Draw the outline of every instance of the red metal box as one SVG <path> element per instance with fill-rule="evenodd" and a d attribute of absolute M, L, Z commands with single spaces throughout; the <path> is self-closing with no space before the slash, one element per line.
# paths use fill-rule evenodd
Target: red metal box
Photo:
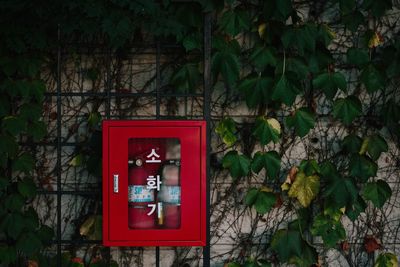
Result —
<path fill-rule="evenodd" d="M 153 120 L 127 121 L 105 120 L 103 124 L 103 242 L 105 246 L 204 246 L 206 237 L 206 125 L 204 121 L 157 121 Z"/>

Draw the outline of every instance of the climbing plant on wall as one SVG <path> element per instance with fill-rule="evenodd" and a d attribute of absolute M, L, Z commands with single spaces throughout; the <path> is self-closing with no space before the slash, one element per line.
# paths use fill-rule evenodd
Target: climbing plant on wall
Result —
<path fill-rule="evenodd" d="M 262 215 L 283 204 L 296 214 L 290 222 L 273 234 L 268 247 L 276 258 L 264 259 L 249 259 L 243 266 L 268 266 L 272 263 L 290 263 L 299 266 L 309 266 L 320 262 L 317 249 L 312 245 L 315 238 L 321 238 L 325 249 L 334 248 L 346 242 L 346 231 L 343 224 L 344 216 L 354 222 L 369 204 L 380 209 L 391 196 L 392 192 L 387 182 L 376 178 L 381 153 L 388 151 L 388 144 L 380 133 L 384 132 L 398 141 L 398 112 L 387 112 L 398 108 L 398 92 L 391 87 L 398 76 L 400 70 L 397 66 L 399 41 L 396 37 L 387 39 L 379 33 L 381 17 L 393 6 L 390 1 L 335 1 L 321 4 L 332 8 L 329 12 L 340 13 L 340 27 L 331 28 L 318 13 L 308 17 L 301 16 L 304 11 L 296 9 L 296 2 L 271 0 L 262 2 L 228 1 L 218 11 L 216 17 L 217 28 L 214 32 L 214 47 L 212 66 L 215 82 L 221 81 L 238 92 L 249 109 L 254 109 L 258 118 L 244 127 L 250 127 L 256 146 L 242 150 L 248 144 L 240 142 L 241 130 L 229 116 L 220 122 L 216 131 L 229 150 L 223 158 L 223 167 L 228 169 L 233 180 L 250 179 L 264 168 L 265 177 L 261 185 L 249 188 L 244 203 Z M 285 171 L 281 171 L 281 159 L 284 149 L 273 150 L 270 144 L 283 143 L 289 138 L 305 138 L 320 121 L 338 124 L 345 129 L 337 148 L 333 147 L 329 157 L 306 154 L 303 160 Z M 335 31 L 357 33 L 357 37 L 346 43 L 347 49 L 345 59 L 333 54 Z M 376 266 L 398 266 L 393 253 L 383 251 L 377 262 Z M 323 8 L 314 3 L 315 12 L 324 12 Z M 378 247 L 366 251 L 372 254 Z M 241 266 L 233 262 L 227 266 Z M 369 116 L 374 117 L 370 122 L 365 118 Z M 373 106 L 368 98 L 374 98 Z M 394 56 L 388 61 L 389 53 Z M 278 178 L 287 176 L 286 180 Z M 388 260 L 381 264 L 383 258 Z"/>
<path fill-rule="evenodd" d="M 319 237 L 325 249 L 340 247 L 345 249 L 347 236 L 344 220 L 355 221 L 369 205 L 381 209 L 392 195 L 391 186 L 383 179 L 377 177 L 381 162 L 381 154 L 389 150 L 387 137 L 398 146 L 400 113 L 399 93 L 395 86 L 400 73 L 400 41 L 397 36 L 384 36 L 381 22 L 393 7 L 392 1 L 352 0 L 310 1 L 306 11 L 300 2 L 287 0 L 243 1 L 198 1 L 187 3 L 168 1 L 56 1 L 51 5 L 22 1 L 5 3 L 1 8 L 0 79 L 0 201 L 0 263 L 21 266 L 30 261 L 53 264 L 41 253 L 53 237 L 53 230 L 41 223 L 31 204 L 37 187 L 32 176 L 38 160 L 34 158 L 37 143 L 46 136 L 46 126 L 42 121 L 43 99 L 46 89 L 40 73 L 45 68 L 56 74 L 58 68 L 54 64 L 58 47 L 84 40 L 96 42 L 119 55 L 124 55 L 132 41 L 139 42 L 147 35 L 181 44 L 184 57 L 176 64 L 169 84 L 179 92 L 196 90 L 201 84 L 203 32 L 203 13 L 210 13 L 212 17 L 212 71 L 214 91 L 221 87 L 256 114 L 256 118 L 250 118 L 244 123 L 228 116 L 219 121 L 216 131 L 225 146 L 223 158 L 212 165 L 227 169 L 234 185 L 245 180 L 249 183 L 242 203 L 262 216 L 274 209 L 283 207 L 293 212 L 293 218 L 271 235 L 266 248 L 270 257 L 232 261 L 227 266 L 267 266 L 280 263 L 290 263 L 300 266 L 319 265 L 318 250 L 312 241 Z M 303 160 L 283 169 L 284 144 L 291 140 L 308 137 L 319 123 L 330 123 L 344 129 L 341 138 L 323 155 L 305 154 Z M 98 110 L 93 109 L 88 117 L 88 145 L 78 147 L 73 164 L 85 167 L 92 174 L 100 176 L 99 154 L 94 152 L 98 126 L 101 119 Z M 371 246 L 377 237 L 368 237 L 365 244 L 367 253 L 379 252 L 375 266 L 397 266 L 397 257 L 379 245 Z M 349 40 L 336 40 L 339 31 L 353 37 Z M 340 19 L 331 27 L 329 17 L 331 13 Z M 262 184 L 255 182 L 255 177 L 262 176 Z M 94 71 L 90 77 L 95 81 L 98 77 Z M 395 19 L 391 26 L 396 30 L 397 23 Z M 91 231 L 83 227 L 85 233 Z"/>

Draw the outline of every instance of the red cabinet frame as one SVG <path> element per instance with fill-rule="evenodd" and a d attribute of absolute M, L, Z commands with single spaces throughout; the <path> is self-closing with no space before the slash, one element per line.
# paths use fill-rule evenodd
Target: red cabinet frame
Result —
<path fill-rule="evenodd" d="M 206 121 L 164 121 L 148 120 L 132 121 L 104 120 L 103 127 L 103 245 L 108 246 L 206 246 L 206 241 Z M 178 138 L 181 146 L 181 164 L 180 168 L 181 184 L 181 224 L 179 229 L 129 229 L 128 224 L 128 170 L 127 166 L 128 158 L 128 142 L 130 138 Z M 113 177 L 115 173 L 119 174 L 119 187 L 118 194 L 114 192 L 114 181 Z"/>

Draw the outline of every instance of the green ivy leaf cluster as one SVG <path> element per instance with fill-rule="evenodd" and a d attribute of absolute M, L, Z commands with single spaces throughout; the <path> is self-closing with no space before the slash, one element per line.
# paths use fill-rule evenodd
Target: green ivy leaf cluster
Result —
<path fill-rule="evenodd" d="M 370 205 L 381 209 L 393 195 L 390 186 L 384 179 L 377 179 L 382 155 L 389 150 L 386 140 L 387 133 L 400 137 L 400 106 L 396 95 L 387 88 L 394 78 L 400 76 L 400 47 L 398 39 L 386 41 L 380 35 L 379 30 L 367 21 L 372 17 L 378 21 L 393 7 L 391 1 L 337 1 L 336 8 L 344 28 L 360 36 L 360 40 L 344 51 L 345 57 L 339 58 L 331 52 L 330 45 L 337 34 L 329 26 L 311 18 L 303 21 L 294 1 L 267 0 L 250 7 L 240 2 L 228 1 L 225 6 L 217 11 L 217 28 L 213 34 L 213 66 L 214 82 L 222 81 L 228 89 L 234 88 L 250 110 L 256 113 L 256 119 L 243 125 L 238 124 L 231 130 L 224 124 L 230 119 L 225 117 L 218 127 L 218 135 L 233 142 L 226 142 L 230 150 L 223 158 L 223 166 L 237 182 L 240 177 L 251 183 L 253 177 L 265 173 L 265 180 L 260 187 L 250 186 L 244 198 L 244 204 L 255 209 L 261 215 L 267 214 L 280 200 L 284 206 L 296 211 L 299 218 L 276 232 L 268 245 L 279 259 L 272 263 L 285 263 L 303 266 L 318 265 L 318 255 L 309 237 L 322 237 L 324 248 L 337 248 L 339 243 L 347 239 L 342 221 L 344 216 L 353 221 Z M 309 139 L 309 134 L 320 121 L 334 123 L 346 129 L 349 135 L 342 137 L 340 150 L 334 158 L 320 162 L 307 158 L 287 171 L 281 170 L 281 154 L 271 148 L 287 143 L 295 136 Z M 381 253 L 374 266 L 396 266 L 398 259 L 389 253 Z M 258 266 L 257 259 L 250 259 L 242 264 L 234 262 L 227 266 Z M 249 138 L 244 134 L 250 131 L 252 135 L 251 142 L 255 142 L 256 151 L 248 151 Z M 239 41 L 242 35 L 253 40 L 249 48 L 248 42 L 240 48 Z M 368 109 L 364 100 L 373 98 L 380 103 Z M 272 181 L 282 181 L 281 190 L 268 187 Z M 320 94 L 328 105 L 320 108 L 318 103 Z M 366 124 L 367 132 L 357 131 L 360 124 Z M 313 217 L 309 216 L 311 208 L 318 213 Z M 377 115 L 376 121 L 369 121 L 371 114 Z M 287 174 L 286 180 L 282 179 Z"/>
<path fill-rule="evenodd" d="M 41 223 L 35 210 L 31 207 L 27 208 L 26 203 L 30 203 L 37 193 L 36 185 L 32 176 L 35 165 L 35 160 L 31 151 L 22 148 L 16 143 L 23 137 L 32 142 L 41 140 L 46 133 L 46 127 L 41 120 L 42 114 L 42 102 L 44 89 L 43 82 L 37 78 L 40 62 L 38 58 L 24 58 L 19 56 L 11 63 L 4 54 L 0 59 L 2 63 L 0 69 L 0 90 L 2 105 L 2 110 L 0 116 L 2 128 L 0 134 L 0 207 L 0 235 L 8 241 L 0 245 L 0 263 L 8 265 L 21 261 L 20 257 L 33 257 L 39 253 L 41 248 L 49 243 L 53 237 L 53 230 L 47 226 Z M 4 52 L 6 47 L 1 47 Z"/>

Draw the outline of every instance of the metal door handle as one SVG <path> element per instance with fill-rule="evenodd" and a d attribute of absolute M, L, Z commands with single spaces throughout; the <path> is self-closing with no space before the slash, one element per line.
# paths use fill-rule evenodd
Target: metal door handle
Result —
<path fill-rule="evenodd" d="M 113 189 L 114 193 L 118 193 L 119 191 L 119 183 L 118 185 L 119 180 L 119 176 L 118 174 L 114 174 L 113 177 L 114 185 Z"/>

